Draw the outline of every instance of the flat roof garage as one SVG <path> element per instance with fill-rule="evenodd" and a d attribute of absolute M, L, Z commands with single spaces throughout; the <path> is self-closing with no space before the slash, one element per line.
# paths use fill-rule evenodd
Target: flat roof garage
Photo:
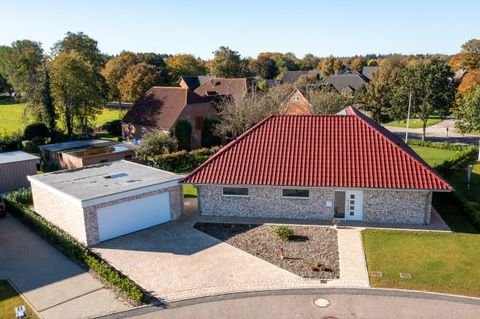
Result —
<path fill-rule="evenodd" d="M 90 246 L 106 240 L 176 219 L 181 216 L 183 209 L 183 191 L 180 182 L 181 176 L 154 168 L 126 161 L 118 161 L 99 165 L 87 166 L 79 169 L 67 170 L 29 177 L 31 184 L 35 211 L 51 222 L 69 233 L 83 244 Z"/>

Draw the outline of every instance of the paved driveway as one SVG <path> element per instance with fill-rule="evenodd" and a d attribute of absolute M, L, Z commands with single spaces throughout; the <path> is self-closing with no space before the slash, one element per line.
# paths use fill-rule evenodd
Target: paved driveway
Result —
<path fill-rule="evenodd" d="M 83 318 L 101 315 L 131 309 L 124 301 L 118 300 L 110 290 L 104 288 L 102 284 L 79 266 L 74 263 L 11 216 L 7 214 L 7 218 L 0 219 L 0 278 L 9 278 L 13 283 L 40 314 L 44 318 L 65 318 L 67 313 L 67 318 Z"/>

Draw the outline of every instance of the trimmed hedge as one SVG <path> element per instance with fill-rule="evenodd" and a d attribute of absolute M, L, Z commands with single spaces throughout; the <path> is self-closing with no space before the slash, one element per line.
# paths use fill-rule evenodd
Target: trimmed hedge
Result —
<path fill-rule="evenodd" d="M 146 292 L 133 281 L 108 264 L 102 259 L 65 232 L 28 208 L 27 205 L 31 204 L 31 191 L 27 188 L 7 194 L 3 197 L 9 212 L 23 223 L 66 255 L 87 269 L 93 271 L 101 279 L 127 297 L 135 304 L 148 302 L 151 298 Z"/>
<path fill-rule="evenodd" d="M 220 149 L 220 147 L 214 147 L 210 148 L 203 148 L 195 150 L 188 152 L 184 150 L 182 151 L 166 154 L 161 155 L 156 157 L 153 162 L 150 163 L 151 166 L 161 169 L 177 173 L 181 173 L 190 172 L 195 169 L 202 164 Z"/>

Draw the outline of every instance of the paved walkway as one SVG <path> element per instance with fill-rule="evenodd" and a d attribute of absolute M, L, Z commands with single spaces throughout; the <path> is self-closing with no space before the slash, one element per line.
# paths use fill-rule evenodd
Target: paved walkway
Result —
<path fill-rule="evenodd" d="M 40 314 L 44 319 L 67 318 L 85 318 L 107 314 L 114 312 L 122 311 L 132 308 L 123 301 L 117 299 L 111 290 L 104 288 L 101 283 L 23 225 L 10 215 L 0 220 L 0 278 L 8 278 L 23 295 L 27 300 Z"/>
<path fill-rule="evenodd" d="M 361 236 L 361 232 L 363 228 L 340 227 L 337 231 L 339 254 L 340 276 L 340 280 L 336 282 L 332 280 L 330 286 L 341 287 L 369 287 L 369 280 L 365 257 L 363 247 Z"/>

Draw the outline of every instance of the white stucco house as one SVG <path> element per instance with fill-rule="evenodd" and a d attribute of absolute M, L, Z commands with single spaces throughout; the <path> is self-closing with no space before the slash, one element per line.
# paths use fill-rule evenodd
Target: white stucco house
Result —
<path fill-rule="evenodd" d="M 453 188 L 399 138 L 371 120 L 353 107 L 348 107 L 338 115 L 289 115 L 269 117 L 246 132 L 225 147 L 185 178 L 182 182 L 194 184 L 198 190 L 199 215 L 328 220 L 333 218 L 378 223 L 429 224 L 432 207 L 432 192 L 449 192 Z"/>

